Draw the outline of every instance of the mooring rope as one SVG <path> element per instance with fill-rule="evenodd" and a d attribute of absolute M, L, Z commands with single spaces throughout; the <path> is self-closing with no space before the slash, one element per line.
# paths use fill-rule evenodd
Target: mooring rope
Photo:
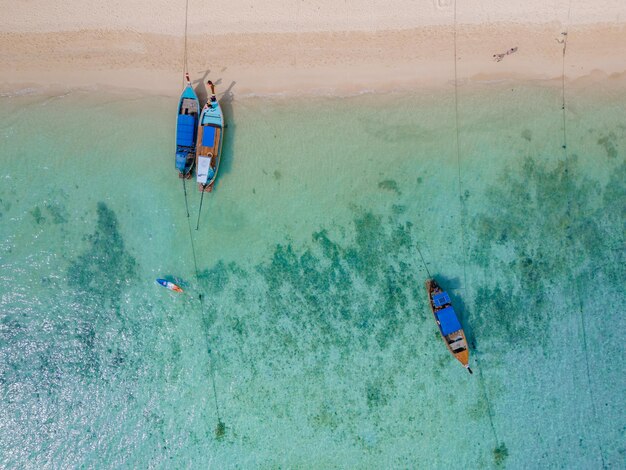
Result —
<path fill-rule="evenodd" d="M 428 275 L 428 279 L 432 279 L 432 277 L 425 260 L 419 247 L 417 244 L 415 245 L 418 252 L 422 261 L 424 267 Z"/>
<path fill-rule="evenodd" d="M 562 50 L 562 72 L 561 76 L 562 106 L 562 122 L 563 142 L 562 146 L 565 160 L 566 169 L 568 169 L 567 133 L 566 108 L 565 79 L 565 63 L 567 43 L 568 36 L 569 22 L 569 11 L 568 14 L 568 23 L 565 32 L 561 33 L 563 37 L 562 40 L 563 47 Z M 571 8 L 571 1 L 570 3 L 570 10 Z"/>
<path fill-rule="evenodd" d="M 582 298 L 580 294 L 580 283 L 577 282 L 578 299 L 579 303 L 578 308 L 581 327 L 581 337 L 583 346 L 586 368 L 586 372 L 588 389 L 592 410 L 596 424 L 598 420 L 597 412 L 590 375 L 590 369 L 587 344 Z M 604 458 L 603 451 L 599 436 L 600 433 L 594 433 L 596 436 L 596 443 L 599 451 L 603 469 L 607 468 Z"/>
<path fill-rule="evenodd" d="M 464 206 L 462 192 L 462 183 L 460 155 L 460 139 L 459 122 L 458 99 L 458 79 L 457 62 L 458 58 L 457 51 L 457 1 L 454 0 L 454 94 L 455 114 L 456 148 L 458 175 L 458 192 L 460 212 L 460 220 L 461 248 L 463 259 L 463 270 L 464 282 L 463 289 L 466 289 L 467 283 L 466 262 L 465 235 L 464 212 Z"/>
<path fill-rule="evenodd" d="M 194 265 L 194 273 L 197 281 L 199 278 L 199 273 L 196 253 L 195 249 L 195 245 L 192 233 L 190 218 L 189 212 L 187 210 L 187 223 L 189 231 L 190 243 Z"/>
<path fill-rule="evenodd" d="M 458 70 L 457 63 L 458 59 L 457 34 L 457 0 L 454 0 L 454 27 L 453 32 L 454 54 L 454 95 L 455 115 L 456 149 L 458 175 L 458 190 L 460 219 L 461 248 L 463 259 L 463 275 L 464 283 L 463 287 L 465 294 L 469 296 L 469 288 L 467 282 L 467 264 L 465 226 L 465 206 L 463 198 L 462 187 L 461 157 L 460 152 L 460 136 L 458 96 Z M 482 368 L 478 367 L 478 381 L 487 406 L 489 422 L 496 444 L 496 448 L 501 444 L 493 421 L 493 413 L 484 379 Z M 478 366 L 478 353 L 475 359 Z M 476 348 L 474 347 L 474 352 L 476 353 Z"/>
<path fill-rule="evenodd" d="M 479 363 L 479 355 L 475 353 L 475 361 L 477 365 L 479 384 L 482 392 L 485 397 L 485 402 L 487 405 L 487 409 L 490 426 L 496 442 L 496 447 L 500 446 L 500 441 L 494 424 L 493 417 L 493 412 L 489 398 L 488 392 L 485 384 L 483 375 L 482 370 Z"/>
<path fill-rule="evenodd" d="M 565 75 L 565 67 L 567 46 L 569 29 L 571 21 L 571 0 L 569 2 L 567 20 L 565 31 L 561 33 L 563 37 L 560 42 L 562 45 L 562 68 L 561 81 L 562 103 L 562 145 L 565 168 L 567 177 L 571 179 L 572 177 L 569 166 L 570 160 L 567 139 L 566 98 Z M 585 321 L 584 317 L 583 300 L 582 301 L 580 282 L 576 281 L 576 287 L 578 302 L 578 308 L 581 336 L 585 361 L 588 390 L 593 415 L 597 424 L 598 418 L 597 411 L 590 374 L 590 369 Z M 596 441 L 602 464 L 602 468 L 607 468 L 600 439 L 600 433 L 594 433 L 596 436 Z M 568 196 L 566 212 L 571 221 L 571 210 L 572 196 L 571 191 Z M 572 236 L 572 248 L 571 252 L 575 253 L 574 239 Z"/>
<path fill-rule="evenodd" d="M 184 41 L 183 58 L 182 83 L 182 87 L 185 88 L 186 79 L 188 72 L 188 57 L 187 59 L 188 52 L 187 47 L 188 25 L 188 12 L 189 0 L 186 0 L 185 7 L 185 18 Z M 187 213 L 187 217 L 189 217 L 188 201 L 187 197 L 187 193 L 185 183 L 185 179 L 188 173 L 183 173 L 183 186 L 185 202 L 186 209 Z M 190 168 L 189 172 L 192 170 Z"/>
<path fill-rule="evenodd" d="M 203 200 L 204 195 L 206 191 L 205 190 L 205 185 L 202 186 L 202 191 L 199 209 L 198 216 L 197 220 L 196 231 L 199 230 L 199 225 L 201 213 L 202 206 Z"/>
<path fill-rule="evenodd" d="M 217 437 L 221 437 L 225 430 L 225 426 L 222 421 L 219 406 L 212 352 L 208 336 L 204 334 L 206 349 L 208 356 L 209 368 L 215 408 L 217 419 L 217 424 L 215 432 Z M 200 287 L 200 276 L 197 257 L 190 218 L 188 200 L 185 182 L 186 177 L 189 173 L 183 173 L 183 187 L 188 229 L 191 249 L 194 266 L 194 272 L 198 288 Z M 183 72 L 182 87 L 184 87 L 186 82 L 186 76 L 188 72 L 188 22 L 189 0 L 185 0 L 185 19 L 184 42 L 183 57 L 182 64 Z M 201 293 L 197 296 L 200 303 L 200 313 L 204 317 L 205 311 L 204 295 Z"/>
<path fill-rule="evenodd" d="M 183 186 L 184 195 L 186 212 L 188 218 L 190 216 L 189 211 L 187 194 L 185 182 L 185 175 L 183 175 L 183 178 L 181 178 Z"/>
<path fill-rule="evenodd" d="M 208 335 L 204 335 L 209 365 L 209 373 L 211 380 L 214 402 L 217 420 L 216 434 L 218 429 L 222 430 L 219 432 L 224 432 L 224 425 L 222 421 L 218 401 L 215 373 L 213 362 L 213 357 Z M 198 289 L 200 286 L 200 276 L 192 229 L 189 212 L 187 210 L 187 221 L 190 243 L 194 265 L 194 271 Z M 201 292 L 198 297 L 201 315 L 205 315 L 205 300 L 204 296 Z"/>
<path fill-rule="evenodd" d="M 189 0 L 186 0 L 185 13 L 185 22 L 184 39 L 183 64 L 183 80 L 182 82 L 183 88 L 185 83 L 185 75 L 188 71 L 188 48 L 187 44 L 188 40 L 188 12 Z"/>

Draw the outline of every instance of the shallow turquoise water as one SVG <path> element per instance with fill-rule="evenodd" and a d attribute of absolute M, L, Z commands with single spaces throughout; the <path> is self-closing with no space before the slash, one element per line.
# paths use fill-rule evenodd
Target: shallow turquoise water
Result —
<path fill-rule="evenodd" d="M 172 159 L 174 99 L 79 93 L 57 97 L 23 96 L 1 97 L 0 182 L 0 464 L 9 467 L 128 466 L 238 468 L 582 468 L 621 467 L 624 462 L 624 343 L 626 179 L 626 86 L 620 82 L 569 89 L 564 150 L 560 87 L 498 83 L 459 91 L 460 154 L 457 160 L 454 103 L 452 93 L 367 95 L 349 98 L 224 100 L 229 125 L 224 159 L 215 192 L 204 199 L 199 231 L 194 231 L 200 196 L 189 184 L 189 220 Z M 450 289 L 471 340 L 473 377 L 451 358 L 440 339 L 425 300 L 426 272 L 418 257 L 418 245 L 432 274 Z M 188 293 L 176 296 L 154 284 L 155 277 L 180 278 Z"/>

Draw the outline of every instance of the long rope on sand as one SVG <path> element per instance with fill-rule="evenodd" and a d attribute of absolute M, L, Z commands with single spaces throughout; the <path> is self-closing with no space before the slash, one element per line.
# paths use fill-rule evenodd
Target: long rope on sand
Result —
<path fill-rule="evenodd" d="M 188 45 L 187 47 L 188 39 L 188 12 L 189 0 L 186 0 L 185 7 L 185 23 L 184 36 L 184 40 L 183 61 L 182 59 L 183 67 L 183 78 L 182 85 L 184 88 L 185 80 L 185 75 L 188 71 Z"/>

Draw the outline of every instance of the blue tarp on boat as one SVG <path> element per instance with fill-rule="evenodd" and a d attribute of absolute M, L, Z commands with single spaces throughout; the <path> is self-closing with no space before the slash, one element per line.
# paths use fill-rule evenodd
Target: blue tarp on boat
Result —
<path fill-rule="evenodd" d="M 177 145 L 182 146 L 190 147 L 194 145 L 195 125 L 195 120 L 194 116 L 190 115 L 185 115 L 183 114 L 178 116 L 177 127 L 177 137 L 176 141 Z"/>
<path fill-rule="evenodd" d="M 442 292 L 433 296 L 433 302 L 435 306 L 436 307 L 440 307 L 446 304 L 447 304 L 451 303 L 450 299 L 447 293 L 448 292 Z"/>
<path fill-rule="evenodd" d="M 436 312 L 436 314 L 439 322 L 444 336 L 448 335 L 454 332 L 462 329 L 461 325 L 452 307 L 450 306 Z"/>
<path fill-rule="evenodd" d="M 213 147 L 215 143 L 215 128 L 211 126 L 206 126 L 203 128 L 203 132 L 202 145 L 206 147 Z"/>

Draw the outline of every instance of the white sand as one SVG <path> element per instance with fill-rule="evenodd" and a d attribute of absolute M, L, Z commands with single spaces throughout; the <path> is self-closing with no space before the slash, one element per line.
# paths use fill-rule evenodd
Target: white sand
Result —
<path fill-rule="evenodd" d="M 208 77 L 220 81 L 221 90 L 230 85 L 234 94 L 299 93 L 349 93 L 448 85 L 454 77 L 454 0 L 331 1 L 269 0 L 262 2 L 236 0 L 210 5 L 205 0 L 189 0 L 188 69 L 196 80 Z M 3 21 L 0 25 L 0 88 L 5 91 L 33 87 L 57 87 L 113 86 L 173 95 L 180 91 L 185 23 L 185 1 L 137 0 L 101 2 L 48 2 L 41 0 L 14 2 L 2 0 Z M 565 30 L 569 31 L 565 75 L 570 79 L 588 76 L 600 77 L 626 73 L 626 1 L 610 0 L 600 3 L 593 0 L 530 0 L 523 2 L 508 0 L 471 0 L 458 3 L 456 14 L 457 60 L 458 77 L 462 80 L 525 79 L 553 79 L 561 76 L 562 45 L 557 42 Z M 492 56 L 515 47 L 519 50 L 496 63 Z"/>

